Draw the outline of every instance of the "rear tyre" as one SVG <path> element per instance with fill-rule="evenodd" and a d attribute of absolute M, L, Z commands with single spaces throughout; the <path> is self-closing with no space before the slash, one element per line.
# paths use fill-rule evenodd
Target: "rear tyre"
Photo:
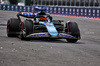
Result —
<path fill-rule="evenodd" d="M 7 25 L 7 36 L 10 37 L 15 37 L 19 35 L 19 27 L 20 21 L 16 18 L 10 18 L 12 19 L 8 20 Z"/>
<path fill-rule="evenodd" d="M 66 39 L 68 42 L 73 43 L 77 42 L 80 37 L 80 31 L 78 27 L 78 24 L 75 22 L 69 22 L 67 26 L 68 31 L 68 35 L 69 34 L 77 38 L 78 39 Z"/>

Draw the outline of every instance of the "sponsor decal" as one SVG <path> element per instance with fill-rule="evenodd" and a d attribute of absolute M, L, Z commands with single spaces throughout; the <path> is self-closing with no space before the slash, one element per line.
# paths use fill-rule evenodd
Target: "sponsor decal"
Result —
<path fill-rule="evenodd" d="M 24 13 L 23 11 L 22 15 L 33 17 L 37 15 L 37 13 Z"/>
<path fill-rule="evenodd" d="M 18 10 L 18 6 L 15 6 L 15 10 L 17 11 Z"/>
<path fill-rule="evenodd" d="M 78 14 L 79 13 L 79 9 L 77 9 Z"/>
<path fill-rule="evenodd" d="M 47 34 L 30 34 L 32 35 L 28 35 L 28 37 L 43 37 Z"/>
<path fill-rule="evenodd" d="M 11 6 L 11 10 L 14 10 L 14 6 Z"/>
<path fill-rule="evenodd" d="M 73 38 L 73 36 L 66 34 L 60 34 L 60 36 L 64 37 Z"/>
<path fill-rule="evenodd" d="M 64 11 L 64 8 L 62 8 L 62 11 Z"/>
<path fill-rule="evenodd" d="M 48 6 L 47 9 L 48 10 L 49 10 Z"/>
<path fill-rule="evenodd" d="M 100 11 L 98 10 L 97 11 L 98 14 Z"/>
<path fill-rule="evenodd" d="M 3 7 L 3 10 L 5 10 L 5 4 Z"/>
<path fill-rule="evenodd" d="M 72 10 L 73 9 L 69 9 L 70 13 Z"/>
<path fill-rule="evenodd" d="M 95 10 L 93 10 L 93 13 L 95 13 Z"/>
<path fill-rule="evenodd" d="M 58 9 L 54 8 L 55 11 Z"/>
<path fill-rule="evenodd" d="M 75 9 L 73 9 L 73 12 L 75 12 Z"/>
<path fill-rule="evenodd" d="M 81 9 L 81 12 L 83 12 L 83 9 Z"/>
<path fill-rule="evenodd" d="M 85 12 L 87 12 L 87 9 L 85 9 Z"/>
<path fill-rule="evenodd" d="M 52 10 L 52 8 L 49 9 Z"/>
<path fill-rule="evenodd" d="M 68 11 L 68 8 L 66 8 L 66 11 Z"/>

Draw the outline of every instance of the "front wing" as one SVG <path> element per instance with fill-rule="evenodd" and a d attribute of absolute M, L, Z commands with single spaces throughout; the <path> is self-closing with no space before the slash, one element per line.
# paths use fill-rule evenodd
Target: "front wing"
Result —
<path fill-rule="evenodd" d="M 48 33 L 32 33 L 34 34 L 27 35 L 26 38 L 50 38 L 63 39 L 80 39 L 78 38 L 77 38 L 71 35 L 63 33 L 59 33 L 57 36 L 52 36 Z"/>

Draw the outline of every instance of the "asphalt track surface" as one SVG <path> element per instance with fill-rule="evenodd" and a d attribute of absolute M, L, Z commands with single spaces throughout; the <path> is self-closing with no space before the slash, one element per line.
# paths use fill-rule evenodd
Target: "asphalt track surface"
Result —
<path fill-rule="evenodd" d="M 16 16 L 17 12 L 7 11 L 0 11 L 0 66 L 100 66 L 100 20 L 98 19 L 79 18 L 75 17 L 53 16 L 54 19 L 61 19 L 65 21 L 64 23 L 69 20 L 76 22 L 77 22 L 81 31 L 81 33 L 82 39 L 80 40 L 76 43 L 69 43 L 64 39 L 54 40 L 50 41 L 42 40 L 38 39 L 40 40 L 33 39 L 30 41 L 23 41 L 18 38 L 11 37 L 7 37 L 6 31 L 6 27 L 7 21 L 9 18 L 16 18 Z"/>

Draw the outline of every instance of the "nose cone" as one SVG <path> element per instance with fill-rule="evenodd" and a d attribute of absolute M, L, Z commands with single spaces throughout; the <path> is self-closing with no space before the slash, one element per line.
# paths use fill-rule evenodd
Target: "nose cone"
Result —
<path fill-rule="evenodd" d="M 53 36 L 57 36 L 58 34 L 58 33 L 55 27 L 53 26 L 46 26 L 49 34 Z"/>

